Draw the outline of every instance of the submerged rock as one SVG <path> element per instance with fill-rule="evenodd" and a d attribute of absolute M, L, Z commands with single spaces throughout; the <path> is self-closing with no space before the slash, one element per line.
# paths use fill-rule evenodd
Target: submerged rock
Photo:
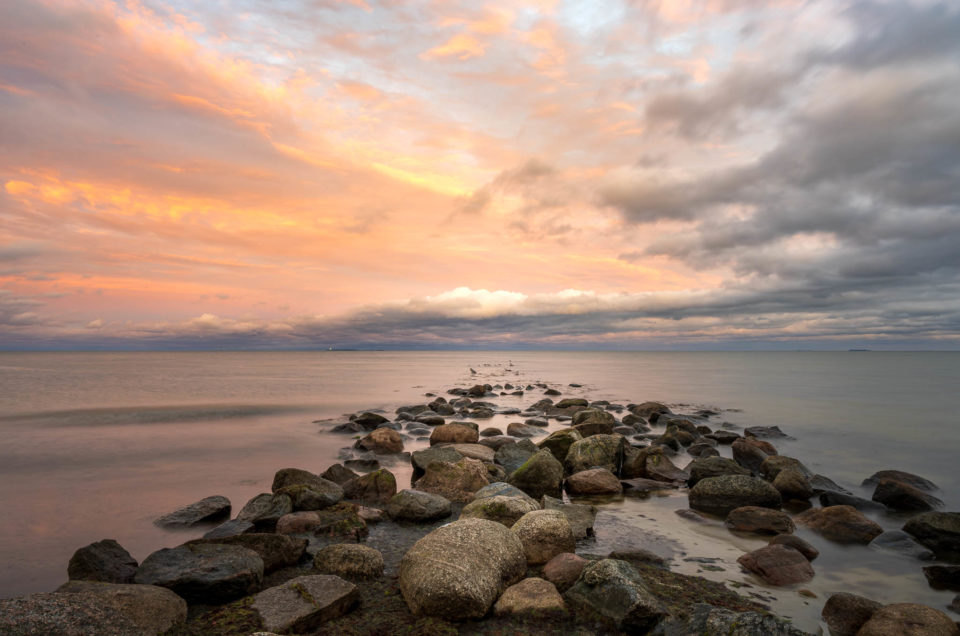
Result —
<path fill-rule="evenodd" d="M 955 591 L 960 591 L 960 565 L 930 565 L 923 568 L 924 574 L 932 588 L 937 589 L 943 589 Z"/>
<path fill-rule="evenodd" d="M 526 570 L 526 558 L 521 540 L 502 524 L 482 519 L 465 519 L 440 527 L 416 542 L 404 556 L 400 564 L 399 581 L 401 592 L 411 612 L 417 616 L 431 616 L 455 621 L 481 618 L 485 615 L 504 589 L 522 578 Z"/>
<path fill-rule="evenodd" d="M 230 516 L 231 508 L 231 503 L 228 498 L 219 495 L 208 497 L 155 519 L 154 524 L 161 527 L 189 527 L 202 523 L 213 522 Z"/>
<path fill-rule="evenodd" d="M 817 509 L 810 509 L 795 517 L 795 522 L 799 525 L 808 527 L 829 539 L 841 543 L 854 543 L 867 544 L 884 531 L 878 524 L 864 516 L 861 512 L 850 506 L 841 505 Z"/>
<path fill-rule="evenodd" d="M 943 501 L 907 483 L 891 479 L 880 479 L 873 494 L 872 499 L 885 505 L 894 511 L 927 511 L 942 507 Z"/>
<path fill-rule="evenodd" d="M 121 584 L 132 583 L 138 566 L 137 561 L 121 546 L 115 540 L 105 539 L 78 549 L 72 556 L 68 565 L 68 579 L 73 580 L 82 580 Z"/>
<path fill-rule="evenodd" d="M 928 512 L 913 517 L 903 526 L 903 530 L 911 535 L 926 547 L 933 551 L 937 558 L 949 561 L 960 561 L 960 512 Z"/>
<path fill-rule="evenodd" d="M 665 608 L 647 589 L 643 579 L 628 562 L 612 559 L 601 559 L 585 566 L 577 582 L 565 592 L 564 597 L 571 606 L 580 611 L 592 612 L 611 622 L 616 629 L 629 633 L 646 634 L 655 627 L 667 614 Z"/>
<path fill-rule="evenodd" d="M 744 506 L 759 506 L 768 508 L 779 509 L 781 505 L 781 498 L 779 492 L 767 482 L 758 478 L 742 475 L 726 475 L 722 476 L 706 478 L 699 481 L 689 492 L 690 508 L 725 517 L 731 510 Z"/>
<path fill-rule="evenodd" d="M 174 548 L 164 548 L 149 555 L 141 564 L 135 577 L 136 584 L 155 585 L 168 588 L 190 603 L 217 604 L 226 602 L 256 592 L 262 583 L 264 571 L 264 562 L 256 552 L 240 546 L 211 544 L 187 544 Z"/>
<path fill-rule="evenodd" d="M 769 541 L 769 545 L 784 545 L 793 548 L 799 552 L 809 561 L 815 560 L 819 555 L 819 551 L 812 545 L 806 541 L 792 534 L 779 534 Z"/>
<path fill-rule="evenodd" d="M 359 592 L 355 585 L 344 580 L 337 576 L 320 574 L 301 576 L 261 592 L 254 597 L 249 607 L 257 613 L 265 630 L 278 633 L 305 633 L 317 629 L 324 623 L 347 613 L 359 604 Z"/>
<path fill-rule="evenodd" d="M 726 527 L 733 530 L 763 534 L 791 534 L 795 528 L 794 524 L 789 515 L 781 511 L 757 506 L 743 506 L 730 511 L 725 521 Z"/>
<path fill-rule="evenodd" d="M 886 531 L 876 537 L 870 542 L 869 547 L 885 551 L 901 554 L 922 560 L 930 560 L 934 558 L 934 553 L 916 541 L 908 533 L 898 530 Z"/>
<path fill-rule="evenodd" d="M 880 503 L 862 498 L 837 492 L 827 491 L 820 494 L 819 499 L 822 507 L 827 507 L 839 505 L 845 505 L 852 506 L 862 511 L 869 511 L 882 512 L 887 510 L 886 506 Z"/>
<path fill-rule="evenodd" d="M 896 470 L 883 470 L 875 473 L 862 482 L 863 486 L 877 485 L 881 480 L 890 479 L 907 484 L 924 491 L 931 492 L 939 490 L 939 487 L 931 481 L 922 477 L 908 472 Z"/>

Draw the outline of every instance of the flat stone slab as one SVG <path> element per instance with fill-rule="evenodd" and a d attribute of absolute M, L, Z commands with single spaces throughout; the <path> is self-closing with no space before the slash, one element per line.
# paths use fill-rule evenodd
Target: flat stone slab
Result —
<path fill-rule="evenodd" d="M 308 575 L 295 578 L 281 585 L 273 587 L 256 594 L 250 607 L 259 613 L 265 630 L 278 633 L 302 633 L 314 630 L 324 623 L 347 613 L 359 603 L 359 591 L 355 585 L 335 575 Z"/>
<path fill-rule="evenodd" d="M 201 523 L 216 521 L 229 516 L 231 511 L 231 503 L 227 497 L 217 495 L 208 497 L 155 519 L 154 524 L 161 527 L 189 527 Z"/>

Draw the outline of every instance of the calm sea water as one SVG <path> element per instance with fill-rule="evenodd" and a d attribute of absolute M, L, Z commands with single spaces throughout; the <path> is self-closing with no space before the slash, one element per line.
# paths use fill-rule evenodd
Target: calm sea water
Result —
<path fill-rule="evenodd" d="M 894 468 L 922 474 L 940 485 L 949 510 L 960 510 L 960 490 L 957 486 L 960 445 L 960 353 L 801 352 L 777 353 L 511 352 L 192 352 L 188 353 L 0 353 L 0 597 L 51 590 L 65 580 L 67 560 L 76 548 L 103 538 L 115 538 L 137 558 L 202 534 L 198 530 L 176 533 L 155 528 L 151 522 L 158 515 L 211 494 L 228 495 L 237 509 L 253 495 L 268 490 L 275 470 L 289 465 L 322 472 L 352 440 L 325 432 L 315 421 L 361 410 L 424 402 L 423 393 L 481 382 L 583 384 L 566 394 L 623 403 L 658 400 L 677 405 L 675 411 L 704 406 L 725 409 L 715 423 L 726 420 L 741 426 L 776 424 L 797 439 L 778 443 L 781 453 L 799 458 L 811 468 L 864 495 L 856 486 L 875 470 Z M 953 595 L 928 589 L 916 562 L 861 547 L 842 548 L 798 531 L 822 549 L 815 580 L 805 586 L 820 597 L 811 601 L 790 590 L 767 589 L 736 566 L 735 557 L 766 542 L 731 534 L 720 526 L 692 527 L 671 512 L 687 506 L 685 494 L 609 503 L 600 515 L 608 530 L 599 531 L 593 547 L 599 551 L 627 540 L 674 556 L 681 571 L 751 584 L 757 593 L 774 596 L 774 606 L 809 628 L 830 592 L 857 591 L 882 601 L 915 601 L 944 608 Z M 682 556 L 719 556 L 726 572 L 705 572 Z M 541 396 L 531 393 L 523 398 L 501 398 L 503 405 L 527 406 Z M 877 518 L 886 528 L 899 528 L 903 519 Z M 410 471 L 398 467 L 401 486 Z"/>

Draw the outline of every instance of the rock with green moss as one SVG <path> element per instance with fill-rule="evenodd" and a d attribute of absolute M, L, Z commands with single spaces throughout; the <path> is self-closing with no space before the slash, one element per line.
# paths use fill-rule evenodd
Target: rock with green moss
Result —
<path fill-rule="evenodd" d="M 358 477 L 344 484 L 343 489 L 345 498 L 353 500 L 359 500 L 369 503 L 387 503 L 397 492 L 397 485 L 395 476 L 388 470 L 383 468 Z"/>
<path fill-rule="evenodd" d="M 597 513 L 597 507 L 589 504 L 565 503 L 560 499 L 544 495 L 542 499 L 542 508 L 548 510 L 556 510 L 562 512 L 570 525 L 575 538 L 579 540 L 593 534 L 593 529 Z"/>
<path fill-rule="evenodd" d="M 686 469 L 689 473 L 689 477 L 687 481 L 688 486 L 693 486 L 702 479 L 727 475 L 751 475 L 750 470 L 742 466 L 736 462 L 728 458 L 720 457 L 709 457 L 696 459 L 687 465 Z"/>
<path fill-rule="evenodd" d="M 539 448 L 549 450 L 559 462 L 564 462 L 570 447 L 573 443 L 582 440 L 583 436 L 576 429 L 570 428 L 555 431 L 536 444 Z"/>
<path fill-rule="evenodd" d="M 321 491 L 310 486 L 301 484 L 287 486 L 276 491 L 276 495 L 286 495 L 290 497 L 294 511 L 311 510 L 319 510 L 331 506 L 343 499 L 344 491 L 341 486 L 333 482 L 329 482 Z"/>
<path fill-rule="evenodd" d="M 589 403 L 586 399 L 582 398 L 567 398 L 557 402 L 554 406 L 560 409 L 564 409 L 572 407 L 587 407 Z"/>
<path fill-rule="evenodd" d="M 283 488 L 294 485 L 303 485 L 308 486 L 320 491 L 324 491 L 331 482 L 311 472 L 305 470 L 294 468 L 284 468 L 276 471 L 271 489 L 274 493 Z"/>
<path fill-rule="evenodd" d="M 257 614 L 262 628 L 277 633 L 303 633 L 315 630 L 328 621 L 340 617 L 355 608 L 359 602 L 359 592 L 355 585 L 337 576 L 321 574 L 302 576 L 263 591 L 256 595 L 249 605 L 249 609 Z"/>
<path fill-rule="evenodd" d="M 535 500 L 518 488 L 506 482 L 494 482 L 477 491 L 474 496 L 475 500 L 499 495 L 503 496 L 524 498 L 539 508 L 539 502 Z"/>
<path fill-rule="evenodd" d="M 495 462 L 503 467 L 508 475 L 518 468 L 540 449 L 527 438 L 516 443 L 504 445 L 497 449 L 495 455 Z"/>
<path fill-rule="evenodd" d="M 462 459 L 463 455 L 450 445 L 437 446 L 411 452 L 411 462 L 414 468 L 415 474 L 421 474 L 426 471 L 427 467 L 434 462 L 441 462 L 456 463 Z"/>
<path fill-rule="evenodd" d="M 611 559 L 603 559 L 586 565 L 577 582 L 563 594 L 568 604 L 578 612 L 595 614 L 612 624 L 614 628 L 628 633 L 645 634 L 656 627 L 667 614 L 666 609 L 648 590 L 641 575 L 626 561 Z"/>
<path fill-rule="evenodd" d="M 214 604 L 224 603 L 259 590 L 263 580 L 264 566 L 262 558 L 254 551 L 241 546 L 212 544 L 187 544 L 174 548 L 164 548 L 149 555 L 141 564 L 135 577 L 136 584 L 155 585 L 167 588 L 191 603 Z"/>
<path fill-rule="evenodd" d="M 463 507 L 460 515 L 460 519 L 474 518 L 479 519 L 485 519 L 498 522 L 510 527 L 526 513 L 540 508 L 536 502 L 526 495 L 522 497 L 497 495 L 477 499 Z"/>
<path fill-rule="evenodd" d="M 700 480 L 689 492 L 690 508 L 724 517 L 732 510 L 744 506 L 758 506 L 776 509 L 781 508 L 781 495 L 771 484 L 761 479 L 743 475 L 725 475 Z"/>
<path fill-rule="evenodd" d="M 303 511 L 284 516 L 277 522 L 277 532 L 283 534 L 313 534 L 317 536 L 332 538 L 351 537 L 357 539 L 368 535 L 369 531 L 365 522 L 359 514 L 359 506 L 348 502 L 342 502 L 329 508 L 319 511 Z"/>
<path fill-rule="evenodd" d="M 386 511 L 392 520 L 400 521 L 427 522 L 445 518 L 451 515 L 451 502 L 442 496 L 417 490 L 406 489 L 400 491 L 389 500 Z"/>
<path fill-rule="evenodd" d="M 314 557 L 314 566 L 317 571 L 324 574 L 333 574 L 350 580 L 375 578 L 381 576 L 384 570 L 384 564 L 383 555 L 376 549 L 365 545 L 354 543 L 341 543 L 327 546 L 318 551 Z"/>
<path fill-rule="evenodd" d="M 308 543 L 306 539 L 287 536 L 282 534 L 270 533 L 251 533 L 219 538 L 203 538 L 190 541 L 189 544 L 208 544 L 231 545 L 239 546 L 250 549 L 259 554 L 264 564 L 264 572 L 269 573 L 282 568 L 294 565 L 299 561 L 304 554 Z"/>
<path fill-rule="evenodd" d="M 546 563 L 556 555 L 575 551 L 575 540 L 568 521 L 562 512 L 554 510 L 535 510 L 523 515 L 511 528 L 521 541 L 527 560 L 528 565 L 541 565 Z"/>
<path fill-rule="evenodd" d="M 625 438 L 617 434 L 610 435 L 597 434 L 575 442 L 571 445 L 564 461 L 564 467 L 569 475 L 595 467 L 605 468 L 615 474 L 619 474 L 623 461 L 625 444 Z"/>
<path fill-rule="evenodd" d="M 583 437 L 587 437 L 599 434 L 611 434 L 614 428 L 617 424 L 615 417 L 610 413 L 601 409 L 590 408 L 579 412 L 573 415 L 572 422 L 573 428 L 579 432 Z"/>
<path fill-rule="evenodd" d="M 473 493 L 489 484 L 488 472 L 483 463 L 478 460 L 464 458 L 456 463 L 442 462 L 433 462 L 428 466 L 424 475 L 414 483 L 416 489 L 441 495 L 451 501 L 466 503 L 473 499 Z"/>
<path fill-rule="evenodd" d="M 363 438 L 357 441 L 356 447 L 371 451 L 378 454 L 391 454 L 403 452 L 403 438 L 398 432 L 390 428 L 382 427 L 374 430 Z"/>
<path fill-rule="evenodd" d="M 552 452 L 546 449 L 541 449 L 511 474 L 508 479 L 508 483 L 518 488 L 536 500 L 546 495 L 551 496 L 560 496 L 563 479 L 563 466 L 554 456 Z"/>
<path fill-rule="evenodd" d="M 791 625 L 789 621 L 772 615 L 756 611 L 738 612 L 725 608 L 701 603 L 691 606 L 689 616 L 681 618 L 673 618 L 663 623 L 663 634 L 724 634 L 734 636 L 810 636 L 806 633 Z"/>

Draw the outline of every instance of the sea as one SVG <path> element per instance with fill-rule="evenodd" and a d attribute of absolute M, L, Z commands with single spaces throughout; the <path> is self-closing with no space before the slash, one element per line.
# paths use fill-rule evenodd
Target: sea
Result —
<path fill-rule="evenodd" d="M 313 352 L 0 352 L 0 598 L 53 590 L 66 580 L 67 562 L 77 548 L 105 538 L 115 539 L 140 561 L 155 550 L 201 536 L 206 528 L 174 532 L 153 526 L 155 517 L 210 495 L 227 495 L 236 510 L 258 493 L 268 492 L 275 471 L 292 466 L 319 473 L 345 455 L 355 439 L 329 429 L 348 414 L 378 409 L 389 415 L 399 406 L 430 401 L 425 395 L 480 383 L 525 386 L 544 382 L 569 396 L 626 404 L 654 400 L 668 403 L 677 414 L 711 408 L 713 427 L 777 426 L 792 438 L 773 441 L 779 450 L 863 497 L 871 494 L 860 482 L 877 470 L 898 469 L 922 475 L 939 485 L 946 510 L 960 510 L 960 352 L 729 352 L 321 351 Z M 730 532 L 720 524 L 697 524 L 674 514 L 688 505 L 683 490 L 600 501 L 596 536 L 577 546 L 582 553 L 605 554 L 614 549 L 641 547 L 670 558 L 673 569 L 727 583 L 812 632 L 819 626 L 819 611 L 831 593 L 847 590 L 884 602 L 919 602 L 946 611 L 955 593 L 930 589 L 916 559 L 867 547 L 836 545 L 800 527 L 796 532 L 820 549 L 812 582 L 789 588 L 772 588 L 736 565 L 737 556 L 766 544 L 763 538 Z M 523 408 L 543 397 L 540 387 L 523 395 L 496 398 L 499 405 Z M 905 516 L 871 514 L 886 529 L 900 529 Z M 410 466 L 401 462 L 392 467 L 402 488 L 410 485 Z M 480 425 L 504 426 L 518 416 L 500 415 Z M 425 447 L 427 441 L 409 439 L 405 450 Z"/>

